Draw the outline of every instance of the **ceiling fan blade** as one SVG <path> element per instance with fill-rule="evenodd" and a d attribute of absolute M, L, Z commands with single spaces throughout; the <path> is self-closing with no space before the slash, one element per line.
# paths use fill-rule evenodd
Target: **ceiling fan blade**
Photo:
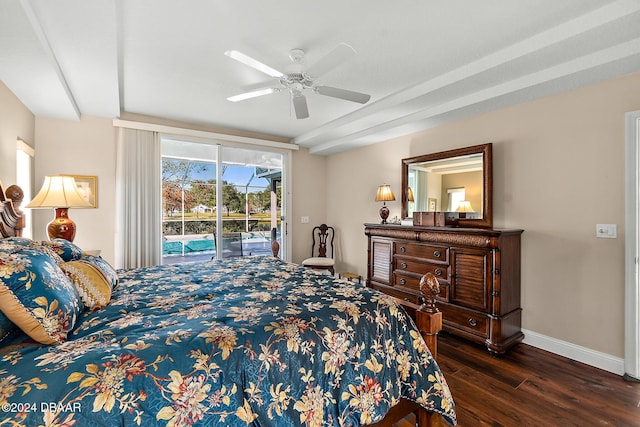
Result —
<path fill-rule="evenodd" d="M 367 103 L 370 99 L 370 95 L 362 93 L 338 88 L 326 86 L 317 86 L 313 88 L 318 94 L 331 97 L 338 98 L 358 103 L 363 104 Z"/>
<path fill-rule="evenodd" d="M 301 119 L 308 118 L 309 116 L 308 108 L 306 98 L 304 95 L 298 93 L 293 95 L 292 100 L 296 117 L 297 119 Z"/>
<path fill-rule="evenodd" d="M 255 90 L 232 96 L 227 98 L 228 101 L 235 102 L 241 101 L 252 98 L 270 94 L 274 93 L 279 91 L 279 89 L 273 88 L 262 88 L 264 89 Z"/>
<path fill-rule="evenodd" d="M 313 78 L 317 78 L 356 55 L 356 51 L 350 46 L 344 43 L 339 43 L 333 50 L 313 64 L 307 69 L 306 74 Z"/>
<path fill-rule="evenodd" d="M 283 73 L 247 55 L 235 50 L 227 50 L 224 54 L 229 57 L 244 64 L 264 73 L 273 77 L 279 78 L 283 76 Z"/>
<path fill-rule="evenodd" d="M 281 90 L 282 86 L 277 80 L 270 80 L 268 81 L 264 81 L 252 84 L 244 85 L 240 87 L 243 92 L 252 92 L 267 89 Z"/>

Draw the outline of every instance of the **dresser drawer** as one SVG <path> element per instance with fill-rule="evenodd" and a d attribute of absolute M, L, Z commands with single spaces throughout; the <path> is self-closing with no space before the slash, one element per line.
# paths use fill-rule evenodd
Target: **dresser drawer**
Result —
<path fill-rule="evenodd" d="M 405 256 L 420 258 L 426 260 L 448 264 L 449 262 L 449 248 L 445 246 L 431 245 L 407 242 L 394 242 L 394 255 Z"/>
<path fill-rule="evenodd" d="M 413 303 L 418 305 L 422 303 L 420 296 L 414 293 L 405 291 L 391 287 L 383 285 L 376 284 L 372 284 L 371 287 L 386 294 L 405 301 Z"/>
<path fill-rule="evenodd" d="M 448 280 L 449 273 L 448 272 L 448 265 L 427 263 L 409 260 L 397 257 L 394 257 L 394 271 L 399 272 L 408 272 L 417 274 L 421 276 L 428 272 L 430 272 L 436 276 L 439 280 Z"/>
<path fill-rule="evenodd" d="M 395 270 L 393 274 L 393 281 L 392 285 L 397 289 L 406 289 L 411 292 L 415 292 L 420 293 L 420 282 L 421 278 L 410 275 L 404 274 L 400 271 Z M 440 293 L 438 296 L 440 300 L 449 301 L 449 283 L 439 280 L 440 288 Z"/>
<path fill-rule="evenodd" d="M 443 312 L 443 322 L 450 324 L 454 327 L 484 338 L 489 337 L 489 320 L 485 314 L 462 308 L 444 304 L 438 307 Z"/>

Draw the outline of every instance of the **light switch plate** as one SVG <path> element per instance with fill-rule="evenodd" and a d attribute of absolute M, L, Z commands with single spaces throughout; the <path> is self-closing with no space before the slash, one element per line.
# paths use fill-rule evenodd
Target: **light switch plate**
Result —
<path fill-rule="evenodd" d="M 301 219 L 301 223 L 305 224 L 308 223 L 309 223 L 309 217 L 307 216 L 302 216 Z"/>
<path fill-rule="evenodd" d="M 617 238 L 617 224 L 596 224 L 596 238 L 609 238 L 613 239 Z"/>

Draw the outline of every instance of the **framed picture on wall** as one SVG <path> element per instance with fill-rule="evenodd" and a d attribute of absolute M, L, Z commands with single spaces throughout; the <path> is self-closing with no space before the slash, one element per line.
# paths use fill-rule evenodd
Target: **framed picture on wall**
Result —
<path fill-rule="evenodd" d="M 91 204 L 93 208 L 98 208 L 97 181 L 97 176 L 71 175 L 74 178 L 79 191 L 87 202 Z"/>

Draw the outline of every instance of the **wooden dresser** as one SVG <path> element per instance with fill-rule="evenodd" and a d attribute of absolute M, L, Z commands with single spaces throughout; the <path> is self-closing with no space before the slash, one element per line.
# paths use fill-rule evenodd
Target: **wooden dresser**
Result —
<path fill-rule="evenodd" d="M 368 237 L 368 253 L 367 286 L 405 300 L 420 304 L 419 281 L 422 275 L 429 271 L 438 277 L 441 289 L 437 307 L 443 312 L 443 326 L 444 330 L 484 344 L 491 353 L 502 354 L 514 345 L 522 341 L 524 336 L 521 331 L 520 280 L 521 235 L 523 231 L 518 229 L 511 230 L 408 226 L 385 224 L 365 224 L 365 233 Z"/>

